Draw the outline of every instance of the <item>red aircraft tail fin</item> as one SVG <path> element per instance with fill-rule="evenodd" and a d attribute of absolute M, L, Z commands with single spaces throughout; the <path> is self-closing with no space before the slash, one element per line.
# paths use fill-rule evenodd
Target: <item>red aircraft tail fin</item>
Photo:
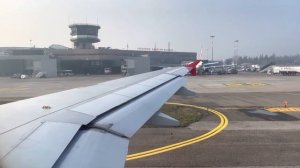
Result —
<path fill-rule="evenodd" d="M 196 76 L 197 74 L 197 65 L 202 61 L 200 60 L 196 60 L 192 62 L 185 65 L 189 70 L 192 76 Z"/>

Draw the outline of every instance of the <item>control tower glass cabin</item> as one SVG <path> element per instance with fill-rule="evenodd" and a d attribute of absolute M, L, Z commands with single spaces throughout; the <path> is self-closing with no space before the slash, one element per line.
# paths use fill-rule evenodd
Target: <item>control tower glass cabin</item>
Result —
<path fill-rule="evenodd" d="M 86 24 L 73 24 L 69 25 L 69 27 L 71 30 L 71 39 L 70 39 L 74 44 L 74 48 L 79 49 L 94 49 L 93 43 L 101 42 L 100 41 L 100 39 L 98 37 L 98 31 L 100 28 L 100 26 L 98 25 Z"/>

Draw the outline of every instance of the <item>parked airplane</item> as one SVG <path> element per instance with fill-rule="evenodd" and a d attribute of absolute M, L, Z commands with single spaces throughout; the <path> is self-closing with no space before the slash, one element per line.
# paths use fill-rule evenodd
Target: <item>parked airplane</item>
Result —
<path fill-rule="evenodd" d="M 190 71 L 193 76 L 197 65 L 200 61 L 198 60 L 183 67 L 169 68 L 106 82 L 91 86 L 82 88 L 78 88 L 10 103 L 6 104 L 0 106 L 0 168 L 23 168 L 68 167 L 73 168 L 77 167 L 90 168 L 96 167 L 111 168 L 124 167 L 126 157 L 128 149 L 129 139 L 147 122 L 154 124 L 173 125 L 177 125 L 178 121 L 158 111 L 161 107 L 186 81 L 185 75 Z"/>

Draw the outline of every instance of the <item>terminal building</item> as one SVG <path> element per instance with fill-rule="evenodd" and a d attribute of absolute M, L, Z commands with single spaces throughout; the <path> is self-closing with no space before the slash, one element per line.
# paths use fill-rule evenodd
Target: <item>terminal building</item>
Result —
<path fill-rule="evenodd" d="M 58 45 L 53 45 L 48 48 L 37 48 L 15 47 L 0 47 L 0 76 L 10 76 L 17 73 L 31 75 L 41 72 L 45 73 L 47 77 L 55 77 L 64 72 L 72 72 L 72 74 L 105 74 L 107 69 L 111 73 L 116 74 L 120 74 L 125 71 L 130 75 L 147 72 L 151 70 L 155 70 L 162 67 L 175 66 L 179 66 L 184 62 L 191 61 L 196 59 L 196 53 L 192 52 L 176 52 L 169 50 L 163 51 L 151 50 L 125 50 L 106 48 L 102 47 L 96 49 L 93 44 L 101 41 L 98 36 L 99 25 L 83 24 L 73 24 L 68 27 L 71 29 L 71 40 L 74 44 L 74 48 L 69 48 Z"/>

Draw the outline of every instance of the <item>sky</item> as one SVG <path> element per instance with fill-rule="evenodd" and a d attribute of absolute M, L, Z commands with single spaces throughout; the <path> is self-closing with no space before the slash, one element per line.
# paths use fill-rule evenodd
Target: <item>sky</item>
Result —
<path fill-rule="evenodd" d="M 300 53 L 300 0 L 295 0 L 0 0 L 0 47 L 28 47 L 34 45 L 38 47 L 48 47 L 52 44 L 58 44 L 71 47 L 69 24 L 74 23 L 91 23 L 100 25 L 99 36 L 101 42 L 97 43 L 95 47 L 108 47 L 122 49 L 126 49 L 128 43 L 129 49 L 146 48 L 154 48 L 155 44 L 157 48 L 168 49 L 168 41 L 174 51 L 198 52 L 203 51 L 203 58 L 210 58 L 212 45 L 210 36 L 214 34 L 213 45 L 215 59 L 223 59 L 232 57 L 236 48 L 238 48 L 238 55 L 257 56 L 261 54 L 292 55 Z M 234 44 L 235 39 L 240 42 Z"/>

